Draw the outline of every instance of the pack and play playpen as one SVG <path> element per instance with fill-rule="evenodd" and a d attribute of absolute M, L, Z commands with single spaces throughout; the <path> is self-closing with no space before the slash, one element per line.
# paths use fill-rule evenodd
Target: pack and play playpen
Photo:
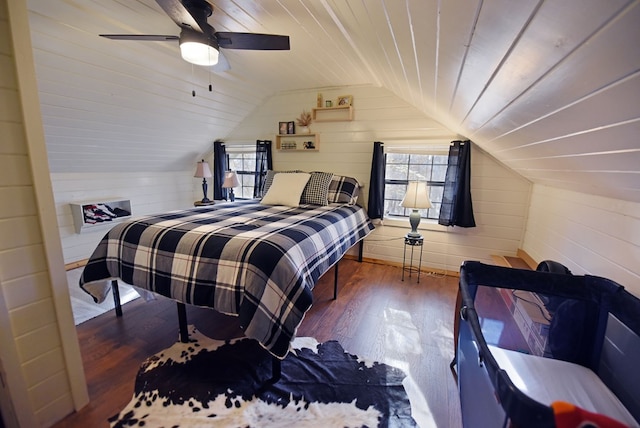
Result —
<path fill-rule="evenodd" d="M 541 263 L 536 271 L 488 265 L 467 260 L 461 267 L 460 276 L 461 303 L 456 362 L 463 423 L 464 427 L 552 427 L 579 426 L 573 420 L 592 421 L 594 426 L 640 426 L 640 300 L 615 282 L 601 277 L 572 275 L 563 265 L 549 261 Z"/>

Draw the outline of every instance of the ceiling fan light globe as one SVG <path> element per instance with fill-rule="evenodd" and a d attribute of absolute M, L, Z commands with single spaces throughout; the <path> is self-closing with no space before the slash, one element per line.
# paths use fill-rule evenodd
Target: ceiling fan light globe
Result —
<path fill-rule="evenodd" d="M 204 43 L 189 41 L 180 43 L 181 56 L 186 61 L 197 65 L 206 66 L 212 66 L 217 64 L 218 62 L 219 53 L 217 49 Z"/>

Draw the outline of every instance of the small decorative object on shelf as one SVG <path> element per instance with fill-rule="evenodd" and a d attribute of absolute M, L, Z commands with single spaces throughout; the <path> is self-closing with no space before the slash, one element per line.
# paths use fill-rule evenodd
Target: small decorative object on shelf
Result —
<path fill-rule="evenodd" d="M 287 122 L 287 134 L 295 134 L 295 125 L 294 121 L 289 121 L 291 122 Z"/>
<path fill-rule="evenodd" d="M 340 106 L 351 106 L 353 103 L 353 96 L 351 95 L 342 95 L 344 96 L 339 96 L 337 99 L 337 105 Z"/>
<path fill-rule="evenodd" d="M 322 93 L 317 93 L 317 107 L 322 107 L 323 100 L 323 96 Z"/>
<path fill-rule="evenodd" d="M 332 103 L 333 104 L 331 100 L 327 100 L 325 103 L 325 107 L 330 108 L 328 107 L 332 107 Z M 321 107 L 323 106 L 318 106 Z"/>
<path fill-rule="evenodd" d="M 300 128 L 300 133 L 306 134 L 310 132 L 310 131 L 309 127 L 312 122 L 312 117 L 311 113 L 310 113 L 305 110 L 303 110 L 300 116 L 296 119 L 296 123 Z"/>
<path fill-rule="evenodd" d="M 294 141 L 282 141 L 280 149 L 283 150 L 296 150 L 297 148 L 297 143 Z"/>
<path fill-rule="evenodd" d="M 315 133 L 307 133 L 309 134 L 281 135 L 276 135 L 276 149 L 280 151 L 290 151 L 294 152 L 299 151 L 313 152 L 319 150 L 319 134 Z"/>
<path fill-rule="evenodd" d="M 71 203 L 70 205 L 76 231 L 76 233 L 83 233 L 92 230 L 102 230 L 106 227 L 110 228 L 116 223 L 127 219 L 131 217 L 131 205 L 130 200 L 122 199 L 111 199 L 109 200 L 94 201 Z"/>
<path fill-rule="evenodd" d="M 287 134 L 288 123 L 286 122 L 279 122 L 279 128 L 278 133 L 281 134 Z"/>

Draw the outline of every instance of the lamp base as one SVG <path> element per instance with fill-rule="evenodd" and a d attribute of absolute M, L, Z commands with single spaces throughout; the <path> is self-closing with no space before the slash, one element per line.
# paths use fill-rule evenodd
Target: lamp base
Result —
<path fill-rule="evenodd" d="M 235 200 L 235 196 L 233 190 L 233 188 L 230 188 L 229 191 L 229 200 L 232 202 L 236 201 Z"/>
<path fill-rule="evenodd" d="M 207 183 L 206 178 L 203 178 L 202 188 L 203 190 L 203 198 L 201 202 L 203 203 L 207 203 L 211 202 L 207 197 L 207 190 L 208 186 Z"/>
<path fill-rule="evenodd" d="M 413 209 L 409 217 L 409 221 L 411 226 L 411 230 L 407 235 L 407 237 L 412 238 L 420 238 L 421 236 L 417 229 L 419 225 L 421 217 L 419 212 L 417 209 Z"/>

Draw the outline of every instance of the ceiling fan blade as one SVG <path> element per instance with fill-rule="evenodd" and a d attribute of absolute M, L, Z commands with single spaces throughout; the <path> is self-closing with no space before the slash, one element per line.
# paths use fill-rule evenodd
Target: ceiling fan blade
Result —
<path fill-rule="evenodd" d="M 103 37 L 115 40 L 132 40 L 155 41 L 160 41 L 179 40 L 179 37 L 174 35 L 147 35 L 125 34 L 100 34 L 101 37 Z"/>
<path fill-rule="evenodd" d="M 189 2 L 189 9 L 179 0 L 155 0 L 165 12 L 176 24 L 182 28 L 190 28 L 201 33 L 205 33 L 207 26 L 207 18 L 212 14 L 212 6 L 205 0 L 193 1 Z"/>
<path fill-rule="evenodd" d="M 222 32 L 216 32 L 215 34 L 220 48 L 229 49 L 264 50 L 290 50 L 289 36 L 254 33 Z"/>
<path fill-rule="evenodd" d="M 224 72 L 230 70 L 230 65 L 227 59 L 223 54 L 222 52 L 219 52 L 218 59 L 218 63 L 210 68 L 214 72 Z"/>

